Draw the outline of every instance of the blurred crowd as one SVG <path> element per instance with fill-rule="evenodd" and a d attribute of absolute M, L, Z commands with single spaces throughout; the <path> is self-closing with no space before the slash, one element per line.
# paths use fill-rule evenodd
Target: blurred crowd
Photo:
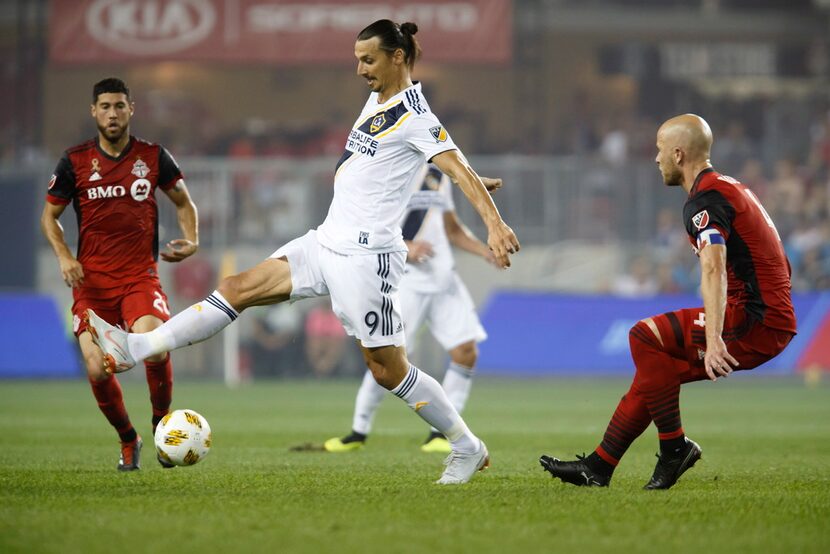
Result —
<path fill-rule="evenodd" d="M 830 164 L 830 111 L 817 115 L 805 134 L 810 138 L 802 155 L 789 152 L 773 158 L 771 164 L 765 164 L 759 156 L 762 146 L 745 132 L 744 124 L 738 119 L 730 120 L 720 129 L 714 129 L 715 139 L 711 161 L 717 170 L 734 177 L 749 186 L 757 195 L 774 222 L 783 242 L 792 267 L 794 291 L 830 289 Z M 679 222 L 679 210 L 666 208 L 658 213 L 653 237 L 648 247 L 628 255 L 627 269 L 610 284 L 611 292 L 627 296 L 645 296 L 659 293 L 696 292 L 699 285 L 699 268 L 695 257 L 690 254 L 690 244 Z M 625 132 L 605 139 L 607 150 L 617 155 L 620 147 L 607 145 L 626 141 Z"/>

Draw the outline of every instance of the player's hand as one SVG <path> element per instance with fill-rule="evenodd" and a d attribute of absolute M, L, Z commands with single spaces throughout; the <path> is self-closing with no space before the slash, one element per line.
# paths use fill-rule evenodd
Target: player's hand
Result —
<path fill-rule="evenodd" d="M 421 263 L 434 256 L 434 252 L 430 243 L 425 241 L 415 240 L 413 241 L 408 241 L 407 244 L 408 248 L 407 261 L 411 263 Z"/>
<path fill-rule="evenodd" d="M 501 178 L 480 177 L 487 191 L 491 193 L 491 194 L 499 189 L 503 186 L 503 182 Z"/>
<path fill-rule="evenodd" d="M 726 346 L 722 338 L 718 337 L 714 344 L 710 344 L 707 340 L 707 349 L 704 358 L 705 369 L 708 377 L 711 381 L 716 381 L 718 377 L 727 377 L 733 370 L 733 366 L 738 367 L 739 363 L 727 350 Z"/>
<path fill-rule="evenodd" d="M 503 268 L 510 267 L 510 254 L 514 254 L 520 250 L 520 244 L 514 232 L 503 220 L 499 219 L 498 223 L 488 229 L 488 245 L 494 256 L 498 267 Z"/>
<path fill-rule="evenodd" d="M 59 259 L 59 264 L 62 277 L 67 286 L 71 288 L 77 287 L 83 283 L 84 275 L 82 266 L 75 257 L 63 257 Z"/>
<path fill-rule="evenodd" d="M 197 244 L 187 239 L 176 239 L 167 243 L 166 248 L 160 255 L 163 260 L 169 262 L 178 262 L 183 260 L 195 253 L 198 248 Z"/>

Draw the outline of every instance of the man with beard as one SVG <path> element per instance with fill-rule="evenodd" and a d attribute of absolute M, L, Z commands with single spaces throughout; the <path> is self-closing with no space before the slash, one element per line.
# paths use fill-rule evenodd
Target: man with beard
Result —
<path fill-rule="evenodd" d="M 450 401 L 438 381 L 408 362 L 398 288 L 404 270 L 407 248 L 399 225 L 420 170 L 429 160 L 457 183 L 483 220 L 488 230 L 488 245 L 501 269 L 510 266 L 510 256 L 521 248 L 513 231 L 502 219 L 482 179 L 473 170 L 429 106 L 418 82 L 413 82 L 410 75 L 420 52 L 414 23 L 377 20 L 359 33 L 354 46 L 358 74 L 372 91 L 346 139 L 345 150 L 335 170 L 333 198 L 325 221 L 317 228 L 277 249 L 270 257 L 242 273 L 225 278 L 214 293 L 148 334 L 124 333 L 88 310 L 91 328 L 110 372 L 126 371 L 148 356 L 201 342 L 221 331 L 250 307 L 329 295 L 334 310 L 348 334 L 358 339 L 365 361 L 377 383 L 399 397 L 420 417 L 448 439 L 452 449 L 438 484 L 463 484 L 489 465 L 489 453 L 484 442 L 471 431 Z"/>
<path fill-rule="evenodd" d="M 179 226 L 184 238 L 169 241 L 161 255 L 164 261 L 178 262 L 192 255 L 198 248 L 198 221 L 196 208 L 190 197 L 181 172 L 173 157 L 162 147 L 130 135 L 129 126 L 134 110 L 126 84 L 118 78 L 107 78 L 94 85 L 91 112 L 98 129 L 97 137 L 66 150 L 51 178 L 41 219 L 41 226 L 56 255 L 64 282 L 73 290 L 73 330 L 79 342 L 93 393 L 103 414 L 119 435 L 121 448 L 118 471 L 138 470 L 142 440 L 133 427 L 124 405 L 120 384 L 115 376 L 105 371 L 102 353 L 94 344 L 82 314 L 90 308 L 110 323 L 120 325 L 138 333 L 150 332 L 171 317 L 159 280 L 156 263 L 158 255 L 158 218 L 155 191 L 160 188 L 175 204 Z M 159 421 L 168 413 L 172 397 L 172 366 L 168 352 L 161 352 L 147 358 L 144 362 L 151 400 L 153 433 Z M 76 211 L 79 233 L 77 257 L 67 247 L 59 217 L 70 202 Z M 173 467 L 166 460 L 158 458 L 163 467 Z"/>
<path fill-rule="evenodd" d="M 687 113 L 668 120 L 658 129 L 656 162 L 666 186 L 680 186 L 688 195 L 683 210 L 683 221 L 693 250 L 700 257 L 703 306 L 670 312 L 641 320 L 630 329 L 630 349 L 636 369 L 631 388 L 621 399 L 599 446 L 589 455 L 570 462 L 543 455 L 540 460 L 543 468 L 562 481 L 581 486 L 608 486 L 616 466 L 631 444 L 653 421 L 658 433 L 660 451 L 654 473 L 644 488 L 648 490 L 672 488 L 680 476 L 702 457 L 699 445 L 685 436 L 679 409 L 680 388 L 683 383 L 728 376 L 733 370 L 750 370 L 780 354 L 796 333 L 796 321 L 791 298 L 791 269 L 776 228 L 755 194 L 747 186 L 714 170 L 709 160 L 713 138 L 708 124 L 699 116 Z"/>

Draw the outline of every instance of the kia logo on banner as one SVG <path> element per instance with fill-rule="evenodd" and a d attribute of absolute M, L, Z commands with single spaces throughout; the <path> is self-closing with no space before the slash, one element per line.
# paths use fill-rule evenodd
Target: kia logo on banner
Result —
<path fill-rule="evenodd" d="M 91 0 L 50 0 L 49 44 L 51 61 L 58 63 L 84 63 L 146 61 L 207 61 L 287 65 L 325 63 L 354 64 L 353 45 L 358 32 L 373 21 L 386 18 L 399 22 L 412 21 L 419 25 L 418 38 L 424 50 L 426 60 L 440 62 L 506 63 L 512 55 L 513 0 L 465 0 L 450 2 L 439 0 Z"/>
<path fill-rule="evenodd" d="M 209 0 L 95 0 L 86 12 L 86 30 L 92 38 L 109 48 L 134 55 L 172 53 L 186 49 L 202 41 L 213 32 L 216 22 L 216 14 L 213 6 Z"/>

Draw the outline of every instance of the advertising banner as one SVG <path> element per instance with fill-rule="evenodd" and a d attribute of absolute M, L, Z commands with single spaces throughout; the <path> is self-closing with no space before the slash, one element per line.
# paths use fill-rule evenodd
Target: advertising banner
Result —
<path fill-rule="evenodd" d="M 584 296 L 506 291 L 493 294 L 482 313 L 482 321 L 490 337 L 480 345 L 479 371 L 492 374 L 544 375 L 557 374 L 578 375 L 633 374 L 633 365 L 629 351 L 629 329 L 638 321 L 647 317 L 683 308 L 694 308 L 702 305 L 702 299 L 692 295 L 669 295 L 638 299 L 629 299 L 610 296 Z M 812 364 L 830 364 L 830 303 L 830 293 L 793 294 L 793 301 L 798 322 L 798 334 L 780 355 L 753 371 L 765 374 L 787 374 Z"/>
<path fill-rule="evenodd" d="M 468 0 L 453 2 L 434 0 L 339 1 L 302 0 L 51 0 L 49 22 L 50 60 L 57 63 L 146 62 L 177 60 L 240 63 L 264 63 L 278 65 L 354 63 L 354 40 L 359 31 L 375 20 L 387 18 L 397 22 L 413 21 L 419 26 L 418 38 L 429 61 L 444 62 L 503 63 L 510 59 L 512 47 L 512 0 Z"/>

